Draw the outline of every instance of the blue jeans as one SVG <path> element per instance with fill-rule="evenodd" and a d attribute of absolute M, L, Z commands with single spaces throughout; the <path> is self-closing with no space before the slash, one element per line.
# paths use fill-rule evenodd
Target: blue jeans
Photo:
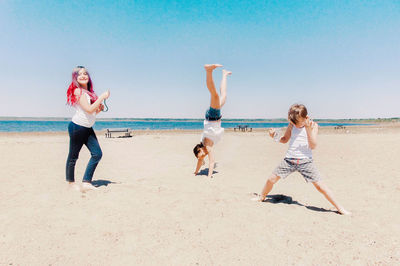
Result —
<path fill-rule="evenodd" d="M 66 164 L 66 180 L 69 182 L 75 182 L 74 175 L 75 165 L 77 160 L 79 156 L 79 153 L 83 145 L 86 145 L 89 150 L 91 154 L 91 157 L 88 164 L 83 178 L 83 182 L 91 182 L 95 170 L 102 156 L 102 152 L 93 128 L 87 128 L 76 124 L 71 121 L 68 126 L 68 130 L 70 138 L 69 152 Z"/>
<path fill-rule="evenodd" d="M 221 111 L 220 109 L 215 109 L 211 107 L 208 109 L 207 110 L 205 116 L 206 120 L 211 121 L 217 121 L 221 119 L 222 118 Z"/>

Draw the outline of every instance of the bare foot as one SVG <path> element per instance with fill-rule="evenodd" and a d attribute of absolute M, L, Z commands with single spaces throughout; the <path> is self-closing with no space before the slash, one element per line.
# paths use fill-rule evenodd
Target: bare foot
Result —
<path fill-rule="evenodd" d="M 265 199 L 262 198 L 261 195 L 260 195 L 257 193 L 253 193 L 254 197 L 250 199 L 253 201 L 259 202 L 263 202 Z"/>
<path fill-rule="evenodd" d="M 343 209 L 338 210 L 339 214 L 344 215 L 348 215 L 349 217 L 352 213 L 342 208 Z"/>
<path fill-rule="evenodd" d="M 218 64 L 208 64 L 204 65 L 205 70 L 208 71 L 213 71 L 214 69 L 218 67 L 222 67 L 224 65 Z"/>
<path fill-rule="evenodd" d="M 97 190 L 97 187 L 93 186 L 91 183 L 87 182 L 82 182 L 82 191 L 95 190 Z"/>
<path fill-rule="evenodd" d="M 224 69 L 222 70 L 223 74 L 223 75 L 227 76 L 232 74 L 232 72 Z"/>
<path fill-rule="evenodd" d="M 261 198 L 257 196 L 252 198 L 249 200 L 257 202 L 261 202 L 264 200 L 259 199 Z"/>
<path fill-rule="evenodd" d="M 76 191 L 80 191 L 80 189 L 79 185 L 78 185 L 74 182 L 68 182 L 68 185 L 69 189 Z"/>

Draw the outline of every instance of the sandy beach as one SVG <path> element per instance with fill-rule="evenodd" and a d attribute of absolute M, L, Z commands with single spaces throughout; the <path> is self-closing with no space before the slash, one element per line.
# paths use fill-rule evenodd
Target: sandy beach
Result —
<path fill-rule="evenodd" d="M 135 132 L 132 138 L 106 139 L 101 131 L 97 133 L 103 152 L 103 157 L 94 175 L 94 184 L 99 188 L 95 191 L 81 192 L 68 190 L 65 178 L 65 166 L 69 141 L 67 133 L 0 133 L 0 175 L 2 183 L 0 198 L 0 265 L 294 265 L 400 265 L 400 172 L 399 167 L 400 125 L 393 124 L 384 126 L 350 127 L 343 130 L 322 128 L 313 158 L 326 184 L 332 189 L 336 197 L 353 215 L 343 216 L 336 213 L 333 207 L 315 188 L 296 173 L 277 183 L 265 203 L 251 202 L 252 193 L 260 192 L 267 178 L 284 156 L 287 145 L 278 144 L 266 136 L 266 131 L 238 132 L 227 130 L 222 141 L 215 148 L 217 165 L 214 179 L 208 179 L 206 170 L 199 176 L 193 176 L 196 162 L 192 150 L 200 136 L 200 131 L 151 131 Z M 81 181 L 90 153 L 83 148 L 76 166 L 76 180 Z"/>

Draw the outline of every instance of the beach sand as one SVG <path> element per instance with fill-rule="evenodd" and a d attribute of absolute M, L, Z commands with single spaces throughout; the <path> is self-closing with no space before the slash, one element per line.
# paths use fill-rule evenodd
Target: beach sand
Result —
<path fill-rule="evenodd" d="M 266 136 L 265 130 L 244 133 L 227 130 L 222 141 L 215 147 L 217 166 L 213 180 L 205 175 L 193 176 L 196 160 L 191 150 L 200 139 L 200 131 L 136 132 L 132 138 L 106 139 L 101 131 L 97 133 L 103 152 L 103 157 L 95 173 L 94 180 L 99 190 L 84 193 L 68 190 L 65 180 L 65 165 L 69 141 L 67 133 L 0 133 L 0 174 L 2 185 L 0 196 L 0 265 L 292 265 L 400 265 L 400 172 L 399 168 L 400 130 L 399 125 L 367 127 L 349 127 L 345 130 L 321 129 L 314 160 L 326 183 L 333 191 L 336 197 L 353 215 L 349 217 L 337 214 L 326 199 L 297 173 L 277 183 L 266 203 L 251 202 L 252 193 L 260 192 L 268 176 L 283 158 L 288 145 L 278 144 Z M 89 156 L 88 150 L 84 147 L 77 162 L 76 179 L 81 181 Z"/>

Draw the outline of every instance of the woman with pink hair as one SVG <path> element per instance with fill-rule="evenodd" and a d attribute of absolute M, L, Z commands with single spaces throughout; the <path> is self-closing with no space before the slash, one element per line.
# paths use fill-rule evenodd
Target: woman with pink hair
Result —
<path fill-rule="evenodd" d="M 96 115 L 104 109 L 102 102 L 110 96 L 110 91 L 105 92 L 98 97 L 93 90 L 93 83 L 87 70 L 83 66 L 74 67 L 72 74 L 72 81 L 67 91 L 67 103 L 75 108 L 76 112 L 68 126 L 68 130 L 70 138 L 69 152 L 66 164 L 66 179 L 72 189 L 80 190 L 80 187 L 75 183 L 74 172 L 76 162 L 79 156 L 79 153 L 83 145 L 86 145 L 92 155 L 85 171 L 82 183 L 82 190 L 86 190 L 97 189 L 91 183 L 94 172 L 102 156 L 102 152 L 95 133 L 92 127 L 95 123 Z"/>

